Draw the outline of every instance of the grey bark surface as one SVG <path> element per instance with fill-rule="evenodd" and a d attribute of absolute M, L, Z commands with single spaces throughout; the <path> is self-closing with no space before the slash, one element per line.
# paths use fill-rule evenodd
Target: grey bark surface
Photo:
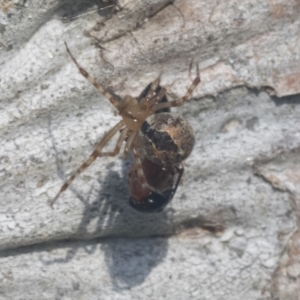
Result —
<path fill-rule="evenodd" d="M 300 300 L 300 37 L 300 2 L 296 0 L 258 1 L 237 0 L 221 1 L 188 0 L 168 1 L 152 0 L 142 1 L 124 0 L 117 3 L 88 1 L 8 1 L 0 1 L 0 201 L 0 299 L 248 299 Z M 194 128 L 196 143 L 192 153 L 186 162 L 184 180 L 167 209 L 160 214 L 144 215 L 133 211 L 128 204 L 127 174 L 132 162 L 121 157 L 99 159 L 79 177 L 61 196 L 51 210 L 49 204 L 64 182 L 88 157 L 103 135 L 119 120 L 110 104 L 80 73 L 65 51 L 64 40 L 82 66 L 95 78 L 120 96 L 131 95 L 136 97 L 147 85 L 161 74 L 161 85 L 167 88 L 169 100 L 177 99 L 184 95 L 196 74 L 196 63 L 200 68 L 201 82 L 188 102 L 183 107 L 171 110 L 185 117 Z"/>

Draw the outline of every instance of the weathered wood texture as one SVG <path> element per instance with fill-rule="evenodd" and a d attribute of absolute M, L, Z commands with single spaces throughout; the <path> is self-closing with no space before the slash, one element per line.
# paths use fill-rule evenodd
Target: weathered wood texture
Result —
<path fill-rule="evenodd" d="M 296 0 L 231 0 L 227 1 L 185 0 L 171 1 L 155 0 L 120 0 L 117 8 L 110 8 L 89 14 L 85 13 L 97 8 L 94 1 L 8 1 L 0 1 L 0 172 L 1 179 L 0 200 L 0 299 L 231 299 L 269 299 L 300 300 L 300 95 L 300 2 Z M 161 73 L 163 86 L 167 87 L 169 99 L 174 99 L 183 95 L 195 74 L 195 65 L 199 63 L 202 81 L 187 104 L 176 110 L 188 120 L 195 130 L 196 145 L 186 164 L 184 180 L 171 204 L 163 213 L 156 215 L 140 215 L 128 207 L 127 173 L 131 164 L 119 158 L 99 159 L 60 197 L 52 210 L 48 204 L 66 178 L 87 158 L 103 135 L 118 119 L 109 103 L 79 73 L 65 51 L 64 40 L 84 68 L 94 77 L 120 95 L 138 95 L 144 87 Z M 188 70 L 192 59 L 194 68 Z"/>

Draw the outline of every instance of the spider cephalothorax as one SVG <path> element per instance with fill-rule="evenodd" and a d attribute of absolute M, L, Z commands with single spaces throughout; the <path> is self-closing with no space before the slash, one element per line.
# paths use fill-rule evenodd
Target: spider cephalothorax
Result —
<path fill-rule="evenodd" d="M 170 113 L 170 107 L 181 106 L 189 97 L 200 81 L 199 74 L 195 79 L 185 95 L 181 98 L 177 100 L 168 102 L 166 96 L 166 89 L 159 86 L 160 78 L 158 78 L 146 88 L 137 99 L 128 95 L 122 98 L 110 92 L 89 75 L 78 63 L 65 43 L 67 51 L 83 76 L 94 85 L 99 92 L 106 96 L 118 111 L 122 119 L 111 129 L 106 133 L 91 155 L 67 181 L 63 185 L 58 193 L 51 203 L 52 206 L 59 196 L 84 169 L 88 167 L 95 161 L 97 157 L 110 156 L 116 156 L 125 141 L 124 152 L 124 156 L 127 157 L 128 153 L 132 152 L 134 159 L 134 163 L 129 173 L 129 184 L 131 196 L 129 201 L 132 207 L 140 211 L 149 212 L 160 211 L 172 198 L 175 192 L 183 172 L 183 168 L 180 166 L 182 162 L 191 152 L 194 142 L 194 138 L 192 130 L 189 124 L 181 117 Z M 118 140 L 113 151 L 104 153 L 103 149 L 113 136 L 120 132 Z M 167 148 L 163 149 L 164 141 L 169 143 L 165 143 Z"/>

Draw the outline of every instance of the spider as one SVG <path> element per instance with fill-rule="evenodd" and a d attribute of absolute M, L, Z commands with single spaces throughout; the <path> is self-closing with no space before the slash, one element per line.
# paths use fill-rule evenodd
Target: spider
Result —
<path fill-rule="evenodd" d="M 107 132 L 90 156 L 64 184 L 50 204 L 52 206 L 61 194 L 83 170 L 90 166 L 98 157 L 115 156 L 120 152 L 123 142 L 125 142 L 124 151 L 125 159 L 130 151 L 133 155 L 134 163 L 128 175 L 131 195 L 129 202 L 131 206 L 137 210 L 147 212 L 160 212 L 172 198 L 180 181 L 183 171 L 179 166 L 190 153 L 194 144 L 194 138 L 191 126 L 180 116 L 170 113 L 170 108 L 183 105 L 200 82 L 199 71 L 197 66 L 197 76 L 183 97 L 177 100 L 168 102 L 166 95 L 166 89 L 161 87 L 159 77 L 147 87 L 137 99 L 127 95 L 123 99 L 105 88 L 87 73 L 78 63 L 65 42 L 65 46 L 68 53 L 80 72 L 98 91 L 109 99 L 111 103 L 117 110 L 123 119 Z M 113 151 L 107 152 L 103 151 L 104 146 L 119 132 L 119 136 Z"/>
<path fill-rule="evenodd" d="M 140 138 L 139 142 L 144 151 L 149 150 L 150 151 L 149 155 L 152 160 L 148 159 L 146 156 L 143 158 L 141 168 L 138 168 L 137 164 L 134 164 L 128 174 L 128 179 L 130 194 L 129 203 L 131 207 L 141 212 L 149 213 L 154 212 L 159 212 L 172 200 L 184 171 L 183 167 L 179 168 L 175 163 L 174 157 L 169 155 L 173 153 L 168 146 L 172 146 L 173 140 L 171 138 L 168 144 L 165 136 L 170 137 L 166 130 L 171 129 L 176 129 L 176 127 L 172 120 L 181 121 L 178 117 L 173 114 L 170 120 L 170 114 L 161 114 L 163 122 L 159 122 L 159 119 L 155 118 L 155 126 L 149 126 L 147 125 L 149 118 L 146 119 L 144 129 L 147 128 L 151 130 L 141 130 Z M 190 132 L 185 132 L 180 136 L 178 134 L 174 137 L 180 137 L 181 141 L 193 145 L 194 141 L 191 127 L 185 124 L 183 125 L 179 123 L 179 129 L 188 129 Z M 143 171 L 145 177 L 152 190 L 140 184 L 138 172 L 139 169 Z M 149 91 L 151 85 L 150 83 L 140 95 L 137 100 L 139 102 L 146 96 Z M 161 153 L 156 151 L 156 156 L 152 151 L 159 147 L 158 141 L 164 141 Z M 165 108 L 155 112 L 155 114 L 162 113 L 170 113 L 170 108 Z M 165 152 L 167 157 L 171 157 L 171 164 L 166 165 L 167 160 L 161 155 Z M 156 126 L 161 123 L 164 127 L 162 131 L 156 131 Z M 165 94 L 159 102 L 169 102 Z M 147 145 L 148 142 L 156 139 L 155 145 Z M 162 89 L 159 85 L 155 91 L 156 95 Z M 158 193 L 152 189 L 154 186 L 160 192 Z M 158 165 L 153 161 L 158 160 Z"/>

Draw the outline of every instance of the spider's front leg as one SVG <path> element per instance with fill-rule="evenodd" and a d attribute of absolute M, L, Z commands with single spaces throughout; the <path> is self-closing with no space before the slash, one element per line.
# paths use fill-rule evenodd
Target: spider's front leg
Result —
<path fill-rule="evenodd" d="M 126 127 L 121 133 L 118 140 L 116 145 L 114 151 L 110 152 L 102 152 L 103 147 L 107 144 L 112 137 L 125 125 L 123 121 L 120 121 L 103 137 L 101 141 L 93 152 L 90 156 L 88 160 L 83 163 L 77 170 L 62 186 L 60 190 L 53 200 L 49 203 L 52 207 L 53 205 L 60 195 L 60 194 L 66 190 L 75 178 L 95 161 L 97 157 L 110 156 L 114 156 L 118 154 L 120 150 L 122 143 L 125 139 L 128 131 Z"/>
<path fill-rule="evenodd" d="M 144 109 L 149 107 L 149 101 L 154 97 L 156 89 L 157 89 L 160 83 L 160 77 L 158 77 L 151 85 L 146 95 L 140 100 L 140 104 L 143 109 L 144 107 Z"/>
<path fill-rule="evenodd" d="M 166 89 L 161 87 L 159 84 L 160 82 L 160 77 L 159 77 L 151 84 L 149 89 L 147 93 L 144 97 L 139 100 L 140 104 L 140 106 L 142 109 L 146 109 L 150 110 L 152 107 L 154 105 L 161 101 L 165 96 L 166 98 Z"/>
<path fill-rule="evenodd" d="M 73 61 L 77 67 L 80 73 L 92 84 L 93 84 L 96 89 L 110 100 L 111 103 L 118 109 L 120 102 L 121 104 L 122 99 L 118 96 L 114 94 L 109 92 L 104 86 L 99 83 L 92 77 L 91 77 L 85 69 L 81 67 L 69 49 L 66 42 L 65 41 L 65 46 L 68 53 Z"/>
<path fill-rule="evenodd" d="M 197 77 L 196 77 L 186 93 L 183 97 L 177 100 L 164 103 L 159 103 L 154 105 L 151 109 L 154 113 L 155 112 L 161 109 L 179 106 L 183 105 L 189 98 L 194 90 L 200 82 L 200 80 L 199 69 L 197 65 Z"/>

